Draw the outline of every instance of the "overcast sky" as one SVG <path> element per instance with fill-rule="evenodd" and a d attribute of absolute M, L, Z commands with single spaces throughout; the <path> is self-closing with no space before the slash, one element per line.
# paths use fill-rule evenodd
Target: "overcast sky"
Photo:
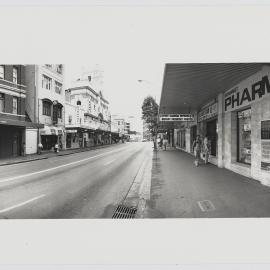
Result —
<path fill-rule="evenodd" d="M 66 64 L 66 72 L 67 84 L 71 81 L 79 77 L 81 73 L 87 70 L 99 69 L 103 71 L 104 81 L 103 90 L 104 97 L 109 101 L 111 114 L 119 114 L 125 116 L 134 116 L 136 119 L 137 132 L 142 130 L 141 112 L 141 106 L 144 98 L 148 95 L 152 95 L 157 101 L 159 103 L 162 85 L 163 74 L 165 63 L 149 62 L 142 63 L 130 58 L 128 62 L 123 61 L 116 63 L 93 63 L 71 64 Z M 100 89 L 93 89 L 97 91 Z M 140 82 L 137 80 L 143 80 Z"/>

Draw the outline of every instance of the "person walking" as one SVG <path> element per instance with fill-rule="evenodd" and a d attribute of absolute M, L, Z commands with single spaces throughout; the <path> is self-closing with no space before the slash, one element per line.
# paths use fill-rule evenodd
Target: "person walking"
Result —
<path fill-rule="evenodd" d="M 208 162 L 209 156 L 209 141 L 207 136 L 206 135 L 203 142 L 204 156 L 205 164 L 209 163 Z"/>
<path fill-rule="evenodd" d="M 40 155 L 42 151 L 43 147 L 42 143 L 40 141 L 38 144 L 38 154 Z"/>
<path fill-rule="evenodd" d="M 166 151 L 167 146 L 168 142 L 168 141 L 167 137 L 164 137 L 163 142 L 164 150 Z"/>
<path fill-rule="evenodd" d="M 200 135 L 197 135 L 196 138 L 196 140 L 194 140 L 192 148 L 195 156 L 195 166 L 199 166 L 200 157 L 202 144 L 200 137 Z"/>

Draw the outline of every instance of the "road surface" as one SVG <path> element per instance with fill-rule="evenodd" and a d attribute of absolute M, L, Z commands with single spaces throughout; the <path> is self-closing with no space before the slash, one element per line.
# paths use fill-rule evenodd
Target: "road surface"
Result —
<path fill-rule="evenodd" d="M 116 208 L 127 196 L 138 173 L 147 159 L 151 159 L 152 147 L 151 143 L 144 143 L 137 142 L 114 145 L 107 148 L 84 152 L 25 163 L 4 166 L 0 168 L 0 218 L 17 218 L 15 219 L 26 218 L 111 218 Z"/>

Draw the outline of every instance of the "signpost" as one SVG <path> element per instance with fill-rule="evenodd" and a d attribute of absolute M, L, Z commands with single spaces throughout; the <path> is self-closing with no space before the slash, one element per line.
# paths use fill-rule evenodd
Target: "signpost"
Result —
<path fill-rule="evenodd" d="M 160 114 L 159 117 L 160 121 L 162 122 L 166 122 L 183 121 L 194 121 L 194 115 L 190 114 Z"/>

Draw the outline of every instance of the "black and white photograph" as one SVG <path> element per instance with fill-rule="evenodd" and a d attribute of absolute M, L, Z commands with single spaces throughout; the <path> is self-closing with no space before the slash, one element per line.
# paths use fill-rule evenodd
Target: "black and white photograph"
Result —
<path fill-rule="evenodd" d="M 112 269 L 241 270 L 269 269 L 270 183 L 270 48 L 269 22 L 270 4 L 267 0 L 250 1 L 178 0 L 111 0 L 60 0 L 48 1 L 22 0 L 0 0 L 0 263 L 0 269 L 77 269 Z"/>
<path fill-rule="evenodd" d="M 129 67 L 120 67 L 109 65 L 72 65 L 66 64 L 0 65 L 0 132 L 0 162 L 1 168 L 0 217 L 4 219 L 81 218 L 223 218 L 270 217 L 270 63 L 167 63 L 147 69 L 130 63 Z"/>

